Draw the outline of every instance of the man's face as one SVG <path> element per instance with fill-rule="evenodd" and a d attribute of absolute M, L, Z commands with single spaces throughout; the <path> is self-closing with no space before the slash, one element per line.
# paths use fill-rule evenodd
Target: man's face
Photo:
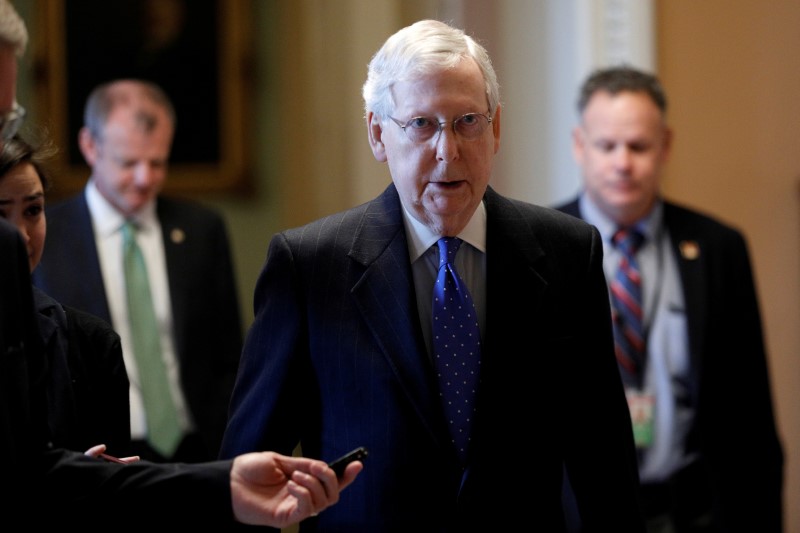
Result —
<path fill-rule="evenodd" d="M 145 128 L 132 107 L 118 106 L 110 114 L 100 139 L 93 138 L 85 128 L 81 131 L 80 143 L 82 152 L 87 162 L 92 168 L 92 176 L 100 193 L 124 216 L 135 214 L 158 195 L 166 178 L 169 157 L 174 130 L 166 112 L 154 106 L 148 107 L 148 113 L 152 113 L 156 120 L 151 129 Z"/>
<path fill-rule="evenodd" d="M 671 132 L 665 125 L 662 114 L 654 102 L 643 92 L 624 92 L 613 95 L 601 90 L 592 96 L 583 112 L 582 122 L 573 132 L 573 154 L 582 171 L 586 192 L 595 203 L 608 216 L 621 225 L 632 224 L 650 211 L 659 193 L 663 168 L 668 158 L 671 141 Z"/>
<path fill-rule="evenodd" d="M 491 175 L 493 159 L 499 147 L 500 108 L 494 111 L 493 120 L 477 138 L 468 140 L 453 131 L 453 121 L 468 113 L 487 114 L 488 108 L 485 85 L 478 66 L 472 60 L 464 60 L 457 67 L 408 81 L 398 82 L 393 89 L 395 108 L 392 116 L 403 124 L 416 117 L 429 117 L 438 122 L 446 122 L 440 133 L 425 143 L 416 143 L 409 139 L 403 129 L 387 117 L 382 122 L 370 112 L 368 119 L 370 143 L 377 161 L 386 161 L 405 208 L 418 220 L 438 234 L 454 236 L 465 227 L 483 197 Z"/>

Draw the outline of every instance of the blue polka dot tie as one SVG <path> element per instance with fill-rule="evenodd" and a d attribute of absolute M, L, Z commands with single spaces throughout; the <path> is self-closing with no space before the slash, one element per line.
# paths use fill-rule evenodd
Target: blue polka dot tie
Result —
<path fill-rule="evenodd" d="M 462 464 L 466 463 L 472 418 L 475 410 L 475 396 L 479 378 L 480 348 L 480 335 L 476 311 L 466 285 L 457 273 L 454 264 L 455 255 L 463 241 L 457 238 L 444 237 L 438 241 L 440 260 L 438 274 L 433 290 L 432 311 L 433 357 L 440 388 L 440 395 L 454 445 Z"/>

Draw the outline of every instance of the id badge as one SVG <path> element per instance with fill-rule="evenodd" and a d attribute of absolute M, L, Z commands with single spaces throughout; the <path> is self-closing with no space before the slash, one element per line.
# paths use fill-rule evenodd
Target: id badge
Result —
<path fill-rule="evenodd" d="M 626 394 L 632 425 L 635 444 L 637 448 L 642 449 L 650 447 L 654 439 L 654 396 L 634 389 L 627 389 Z"/>

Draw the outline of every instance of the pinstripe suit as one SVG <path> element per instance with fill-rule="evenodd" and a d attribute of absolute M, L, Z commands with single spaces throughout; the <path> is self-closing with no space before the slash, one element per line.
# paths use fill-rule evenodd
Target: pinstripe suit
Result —
<path fill-rule="evenodd" d="M 358 480 L 341 495 L 340 503 L 300 526 L 305 531 L 460 531 L 482 527 L 495 532 L 529 518 L 544 531 L 564 530 L 560 501 L 563 463 L 571 473 L 579 501 L 591 525 L 618 531 L 639 530 L 635 509 L 636 465 L 629 416 L 613 352 L 607 291 L 602 269 L 602 243 L 594 227 L 552 210 L 504 198 L 489 188 L 484 197 L 487 214 L 487 314 L 477 415 L 473 428 L 472 459 L 463 475 L 452 451 L 420 325 L 400 201 L 394 185 L 390 185 L 379 197 L 360 206 L 273 236 L 255 294 L 255 320 L 247 336 L 222 449 L 223 458 L 262 448 L 290 453 L 299 442 L 305 455 L 330 460 L 361 444 L 371 451 Z"/>

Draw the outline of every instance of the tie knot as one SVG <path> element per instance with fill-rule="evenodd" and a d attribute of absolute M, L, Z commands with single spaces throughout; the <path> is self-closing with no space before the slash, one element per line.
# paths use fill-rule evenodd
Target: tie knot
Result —
<path fill-rule="evenodd" d="M 615 246 L 621 250 L 624 254 L 629 255 L 635 254 L 642 244 L 644 240 L 644 236 L 641 232 L 634 228 L 628 227 L 630 228 L 621 228 L 615 233 L 612 240 Z"/>
<path fill-rule="evenodd" d="M 440 262 L 439 263 L 440 268 L 443 264 L 450 263 L 454 263 L 455 256 L 462 242 L 461 239 L 454 237 L 443 237 L 438 242 Z"/>
<path fill-rule="evenodd" d="M 125 220 L 120 228 L 120 230 L 124 236 L 131 236 L 135 235 L 139 228 L 138 227 L 137 223 L 132 220 Z"/>

